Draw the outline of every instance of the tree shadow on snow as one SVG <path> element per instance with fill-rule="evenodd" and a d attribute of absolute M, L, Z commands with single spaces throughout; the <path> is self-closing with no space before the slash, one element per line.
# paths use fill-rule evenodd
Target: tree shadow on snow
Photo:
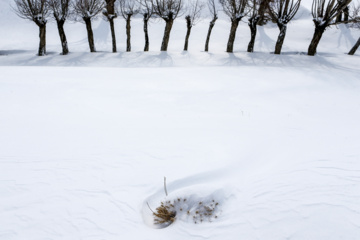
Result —
<path fill-rule="evenodd" d="M 26 53 L 27 53 L 32 51 L 24 50 L 0 50 L 0 56 L 3 55 L 12 55 Z"/>

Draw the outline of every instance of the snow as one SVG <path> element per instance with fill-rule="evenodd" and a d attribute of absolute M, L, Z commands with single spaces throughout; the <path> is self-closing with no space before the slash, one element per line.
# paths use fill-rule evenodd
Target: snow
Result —
<path fill-rule="evenodd" d="M 254 53 L 245 52 L 251 34 L 246 23 L 240 23 L 233 54 L 224 53 L 231 23 L 225 15 L 220 16 L 214 27 L 210 43 L 210 53 L 202 52 L 210 19 L 205 19 L 195 27 L 190 39 L 189 52 L 181 52 L 186 31 L 184 18 L 175 20 L 168 53 L 159 51 L 164 25 L 163 21 L 153 21 L 150 27 L 150 52 L 142 53 L 143 43 L 142 16 L 134 17 L 132 23 L 132 40 L 133 52 L 125 53 L 125 21 L 116 19 L 115 23 L 119 53 L 111 53 L 111 40 L 109 24 L 101 19 L 93 22 L 97 53 L 88 53 L 85 24 L 66 22 L 65 29 L 71 54 L 63 57 L 55 21 L 47 24 L 47 56 L 37 57 L 38 28 L 34 23 L 24 21 L 10 11 L 8 5 L 0 2 L 0 29 L 4 36 L 0 43 L 0 240 L 65 239 L 160 239 L 249 239 L 286 240 L 314 239 L 319 240 L 360 239 L 360 137 L 359 52 L 352 56 L 346 55 L 359 36 L 360 31 L 342 26 L 330 28 L 324 34 L 315 57 L 305 56 L 314 28 L 311 16 L 305 16 L 311 4 L 305 2 L 300 15 L 289 24 L 282 55 L 272 54 L 279 31 L 275 24 L 259 27 Z M 154 210 L 165 200 L 175 200 L 187 198 L 186 204 L 176 205 L 193 212 L 189 215 L 178 210 L 175 222 L 166 228 L 159 228 L 153 224 L 153 215 L 147 204 Z M 195 224 L 191 215 L 200 203 L 211 204 L 212 200 L 219 203 L 215 218 Z M 168 196 L 164 193 L 163 180 L 166 175 Z"/>

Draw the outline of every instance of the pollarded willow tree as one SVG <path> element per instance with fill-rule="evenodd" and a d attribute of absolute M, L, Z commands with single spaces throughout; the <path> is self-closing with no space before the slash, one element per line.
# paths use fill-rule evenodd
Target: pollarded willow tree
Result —
<path fill-rule="evenodd" d="M 250 7 L 248 23 L 249 29 L 250 27 L 251 36 L 250 43 L 249 41 L 247 52 L 252 52 L 254 51 L 254 47 L 257 31 L 257 26 L 260 20 L 264 19 L 265 11 L 268 6 L 269 2 L 269 0 L 250 0 L 249 3 Z"/>
<path fill-rule="evenodd" d="M 62 48 L 62 54 L 65 55 L 69 53 L 68 45 L 66 35 L 64 30 L 64 26 L 65 22 L 70 14 L 71 14 L 71 8 L 70 10 L 71 4 L 71 0 L 48 0 L 48 4 L 54 18 L 57 24 L 59 34 Z"/>
<path fill-rule="evenodd" d="M 114 20 L 117 16 L 117 14 L 115 10 L 115 4 L 116 0 L 105 0 L 106 5 L 104 9 L 103 10 L 103 15 L 105 16 L 107 21 L 109 22 L 110 26 L 112 41 L 112 52 L 117 52 L 116 42 L 116 38 L 114 24 Z"/>
<path fill-rule="evenodd" d="M 356 7 L 354 4 L 352 7 L 352 11 L 350 19 L 350 27 L 360 29 L 360 2 L 358 2 Z M 359 48 L 360 44 L 360 36 L 357 41 L 353 47 L 351 49 L 348 54 L 350 55 L 354 55 L 358 48 Z M 346 20 L 349 21 L 349 19 Z"/>
<path fill-rule="evenodd" d="M 76 16 L 81 18 L 85 23 L 86 24 L 88 40 L 89 44 L 90 52 L 96 52 L 92 27 L 91 21 L 102 11 L 105 5 L 103 1 L 101 0 L 75 0 L 74 5 L 74 12 Z"/>
<path fill-rule="evenodd" d="M 205 51 L 207 52 L 209 48 L 209 43 L 212 30 L 215 25 L 215 23 L 218 18 L 218 10 L 215 3 L 215 0 L 208 0 L 207 3 L 208 8 L 212 19 L 211 20 L 209 24 L 209 27 L 205 44 Z"/>
<path fill-rule="evenodd" d="M 184 50 L 185 51 L 189 50 L 188 49 L 188 45 L 189 39 L 191 32 L 192 27 L 200 20 L 201 16 L 201 12 L 205 5 L 199 0 L 193 0 L 195 1 L 190 1 L 188 7 L 188 12 L 185 17 L 187 27 L 187 31 L 185 39 Z"/>
<path fill-rule="evenodd" d="M 236 33 L 239 23 L 241 20 L 246 14 L 245 10 L 247 5 L 247 0 L 219 0 L 223 8 L 224 13 L 229 16 L 231 21 L 231 27 L 226 51 L 231 53 L 232 51 L 233 53 L 233 49 Z"/>
<path fill-rule="evenodd" d="M 153 16 L 154 11 L 153 6 L 151 0 L 140 0 L 139 2 L 140 6 L 139 11 L 141 15 L 142 13 L 143 18 L 143 22 L 144 26 L 143 27 L 145 38 L 145 42 L 144 51 L 149 51 L 149 42 L 148 25 L 149 21 Z"/>
<path fill-rule="evenodd" d="M 126 22 L 126 30 L 127 40 L 126 51 L 129 52 L 131 51 L 131 17 L 139 12 L 138 3 L 134 0 L 119 0 L 120 2 L 119 6 L 121 15 L 125 20 Z"/>
<path fill-rule="evenodd" d="M 325 30 L 330 26 L 337 23 L 332 21 L 350 4 L 351 0 L 343 0 L 339 1 L 335 0 L 313 0 L 312 11 L 313 21 L 315 25 L 315 29 L 314 34 L 308 49 L 308 55 L 313 57 L 316 53 L 317 47 Z"/>
<path fill-rule="evenodd" d="M 166 24 L 165 27 L 164 34 L 161 46 L 161 51 L 167 51 L 170 35 L 174 20 L 179 16 L 181 15 L 181 11 L 183 7 L 183 3 L 182 0 L 152 0 L 153 8 L 156 15 L 164 20 Z"/>
<path fill-rule="evenodd" d="M 275 54 L 280 54 L 281 52 L 282 46 L 286 35 L 287 25 L 294 17 L 299 9 L 301 0 L 275 0 L 269 4 L 269 12 L 274 22 L 275 20 L 280 31 L 276 44 L 275 49 Z"/>
<path fill-rule="evenodd" d="M 39 56 L 43 56 L 46 55 L 46 30 L 47 18 L 49 14 L 49 7 L 47 3 L 47 0 L 15 0 L 15 6 L 16 8 L 14 9 L 17 15 L 22 18 L 25 19 L 32 21 L 39 27 L 39 35 L 40 41 L 39 45 L 38 54 Z"/>

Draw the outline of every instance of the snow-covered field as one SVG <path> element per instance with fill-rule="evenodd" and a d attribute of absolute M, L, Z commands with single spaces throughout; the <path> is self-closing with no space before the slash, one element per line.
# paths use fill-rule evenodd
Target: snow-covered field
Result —
<path fill-rule="evenodd" d="M 181 52 L 185 35 L 185 23 L 182 18 L 175 22 L 168 53 L 159 52 L 164 24 L 157 20 L 150 27 L 150 53 L 143 53 L 142 23 L 140 18 L 133 20 L 133 52 L 124 54 L 125 38 L 124 20 L 116 19 L 119 53 L 111 53 L 108 24 L 100 19 L 94 25 L 97 53 L 88 53 L 85 26 L 79 23 L 65 24 L 71 53 L 67 56 L 59 56 L 60 46 L 55 23 L 48 23 L 48 56 L 37 58 L 38 34 L 35 24 L 19 19 L 10 9 L 6 0 L 0 3 L 0 107 L 0 240 L 81 239 L 88 240 L 143 239 L 204 239 L 317 240 L 360 239 L 360 65 L 359 52 L 353 56 L 346 55 L 358 37 L 359 31 L 341 26 L 329 29 L 320 43 L 317 56 L 311 57 L 305 55 L 313 30 L 306 1 L 301 15 L 289 26 L 282 56 L 272 54 L 278 31 L 274 25 L 260 27 L 254 53 L 250 54 L 245 52 L 249 37 L 247 23 L 242 23 L 238 30 L 234 54 L 224 53 L 230 23 L 223 17 L 217 21 L 212 36 L 209 53 L 202 52 L 208 24 L 206 19 L 194 27 L 188 53 Z M 178 211 L 175 222 L 167 228 L 159 229 L 154 226 L 152 213 L 147 204 L 154 210 L 164 199 L 172 200 L 187 198 L 184 209 L 194 209 L 200 202 L 207 203 L 213 200 L 219 203 L 216 217 L 195 224 L 191 215 Z M 169 195 L 165 198 L 163 176 L 167 176 L 167 188 Z"/>

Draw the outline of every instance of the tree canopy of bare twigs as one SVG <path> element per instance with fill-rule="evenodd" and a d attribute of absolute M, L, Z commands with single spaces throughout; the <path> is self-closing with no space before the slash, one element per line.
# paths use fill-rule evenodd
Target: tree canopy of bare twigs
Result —
<path fill-rule="evenodd" d="M 311 42 L 308 49 L 308 55 L 313 56 L 316 54 L 316 50 L 322 36 L 327 27 L 328 27 L 337 23 L 333 21 L 340 13 L 341 15 L 342 10 L 350 4 L 351 0 L 344 0 L 340 1 L 334 0 L 313 0 L 312 8 L 312 12 L 313 20 L 315 27 L 315 31 Z"/>
<path fill-rule="evenodd" d="M 181 15 L 181 12 L 183 8 L 183 1 L 181 0 L 152 0 L 153 8 L 156 15 L 164 20 L 166 24 L 164 32 L 164 34 L 161 47 L 161 51 L 167 51 L 170 35 L 173 23 L 176 18 Z"/>
<path fill-rule="evenodd" d="M 105 3 L 101 0 L 74 0 L 74 12 L 77 17 L 79 17 L 85 22 L 87 30 L 88 40 L 89 44 L 90 52 L 96 52 L 91 22 L 92 19 L 98 16 L 98 14 L 102 11 L 105 6 Z"/>
<path fill-rule="evenodd" d="M 285 37 L 287 28 L 287 24 L 293 19 L 297 12 L 300 6 L 301 0 L 275 0 L 269 4 L 269 12 L 274 22 L 276 22 L 278 27 L 280 31 L 276 44 L 275 49 L 275 54 L 280 54 Z"/>
<path fill-rule="evenodd" d="M 104 9 L 105 5 L 103 1 L 104 0 L 74 0 L 74 11 L 76 15 L 80 17 L 85 21 L 85 19 L 91 19 L 97 17 L 98 14 Z"/>
<path fill-rule="evenodd" d="M 65 22 L 67 18 L 71 13 L 71 8 L 70 10 L 71 4 L 71 0 L 47 0 L 48 2 L 49 7 L 56 21 L 63 21 Z"/>
<path fill-rule="evenodd" d="M 229 17 L 231 21 L 231 27 L 228 41 L 227 46 L 227 52 L 233 52 L 233 47 L 235 39 L 237 27 L 242 18 L 248 13 L 246 12 L 245 12 L 247 4 L 247 0 L 219 0 L 222 6 L 224 13 L 229 16 Z"/>
<path fill-rule="evenodd" d="M 49 15 L 49 9 L 47 4 L 47 0 L 15 0 L 15 7 L 16 5 L 15 11 L 18 16 L 24 19 L 28 20 L 33 21 L 38 25 L 46 24 L 48 15 Z"/>
<path fill-rule="evenodd" d="M 40 40 L 38 54 L 40 56 L 44 56 L 46 53 L 46 28 L 47 18 L 49 14 L 49 7 L 47 3 L 47 0 L 15 0 L 15 7 L 14 9 L 17 15 L 22 18 L 25 19 L 32 21 L 39 27 L 39 36 Z"/>
<path fill-rule="evenodd" d="M 64 24 L 67 18 L 71 13 L 71 0 L 48 0 L 48 4 L 53 16 L 57 23 L 59 35 L 60 37 L 62 48 L 62 54 L 65 55 L 69 53 L 67 41 L 64 29 Z"/>
<path fill-rule="evenodd" d="M 189 50 L 188 49 L 188 44 L 191 31 L 192 27 L 200 21 L 201 17 L 201 12 L 205 6 L 204 3 L 199 0 L 193 0 L 195 1 L 190 1 L 188 4 L 188 10 L 186 15 L 185 18 L 187 26 L 187 31 L 185 39 L 184 50 L 185 51 Z"/>
<path fill-rule="evenodd" d="M 205 44 L 205 51 L 207 52 L 209 49 L 209 43 L 212 30 L 215 25 L 215 23 L 218 18 L 218 10 L 215 3 L 215 0 L 207 0 L 207 5 L 210 13 L 211 19 L 210 24 L 209 22 L 209 27 Z"/>

